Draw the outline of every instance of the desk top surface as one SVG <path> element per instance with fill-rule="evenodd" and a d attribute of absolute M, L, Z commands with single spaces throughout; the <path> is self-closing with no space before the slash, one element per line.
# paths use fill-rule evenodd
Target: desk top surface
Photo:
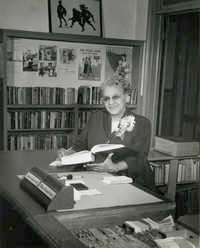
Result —
<path fill-rule="evenodd" d="M 39 214 L 44 213 L 43 208 L 39 206 L 39 204 L 32 200 L 32 198 L 20 188 L 19 184 L 20 180 L 17 176 L 18 175 L 27 173 L 34 165 L 50 173 L 63 173 L 66 169 L 65 167 L 56 169 L 49 166 L 49 163 L 55 159 L 56 154 L 52 152 L 42 152 L 0 152 L 0 190 L 1 194 L 5 196 L 9 200 L 14 200 L 15 204 L 19 204 L 25 210 L 27 214 Z M 79 202 L 78 200 L 74 208 L 78 210 L 97 208 L 100 208 L 118 206 L 136 205 L 154 203 L 158 203 L 163 201 L 162 199 L 147 192 L 139 188 L 129 184 L 107 185 L 103 184 L 101 181 L 102 174 L 91 172 L 82 172 L 90 188 L 96 188 L 101 194 L 93 196 L 83 196 Z M 88 202 L 89 199 L 90 205 Z"/>
<path fill-rule="evenodd" d="M 77 212 L 71 211 L 62 213 L 50 212 L 46 213 L 44 209 L 25 192 L 21 189 L 17 175 L 27 173 L 34 165 L 50 173 L 65 172 L 67 168 L 61 168 L 57 169 L 49 167 L 49 163 L 55 160 L 56 154 L 53 152 L 37 151 L 39 152 L 0 152 L 0 195 L 9 202 L 16 210 L 31 226 L 43 238 L 53 247 L 66 247 L 61 245 L 60 234 L 66 236 L 66 230 L 76 218 L 78 225 L 82 218 L 84 224 L 92 223 L 89 219 L 96 223 L 98 218 L 99 222 L 103 220 L 110 222 L 116 221 L 120 218 L 126 219 L 130 216 L 139 214 L 140 215 L 144 214 L 149 215 L 153 212 L 155 214 L 159 212 L 171 211 L 175 208 L 175 204 L 166 200 L 166 201 L 157 196 L 148 193 L 148 189 L 144 191 L 137 187 L 130 188 L 131 185 L 126 185 L 129 187 L 125 190 L 118 186 L 115 189 L 115 204 L 110 204 L 111 195 L 107 196 L 107 207 L 103 206 L 100 199 L 93 202 L 95 209 L 87 209 L 85 205 L 87 201 L 86 197 L 82 205 L 77 205 Z M 146 196 L 148 200 L 140 199 L 140 195 L 142 191 Z M 134 205 L 134 197 L 136 197 L 140 200 Z M 125 191 L 129 192 L 130 197 L 126 198 Z M 122 200 L 117 193 L 118 190 L 122 196 L 123 194 Z M 125 203 L 121 203 L 126 199 Z M 59 229 L 59 234 L 57 233 Z"/>
<path fill-rule="evenodd" d="M 77 194 L 80 195 L 80 199 L 76 201 L 72 211 L 100 208 L 104 208 L 120 206 L 123 207 L 123 206 L 138 205 L 146 204 L 163 202 L 163 200 L 129 183 L 120 183 L 108 184 L 102 181 L 103 179 L 112 176 L 111 174 L 107 173 L 100 173 L 92 171 L 84 171 L 80 172 L 70 172 L 75 179 L 66 181 L 68 183 L 81 183 L 87 186 L 89 190 L 84 190 L 76 191 Z M 70 174 L 68 173 L 61 173 L 61 175 L 66 174 Z M 76 179 L 77 177 L 81 179 Z"/>

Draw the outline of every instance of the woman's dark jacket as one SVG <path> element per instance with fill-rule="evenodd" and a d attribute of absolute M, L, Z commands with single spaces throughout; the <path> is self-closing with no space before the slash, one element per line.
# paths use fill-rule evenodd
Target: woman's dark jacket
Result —
<path fill-rule="evenodd" d="M 106 111 L 97 111 L 91 114 L 91 116 L 87 124 L 81 133 L 77 138 L 73 146 L 72 145 L 73 150 L 78 151 L 87 149 L 90 150 L 94 145 L 106 143 L 109 141 L 109 143 L 121 143 L 132 150 L 133 152 L 123 159 L 127 162 L 128 166 L 127 173 L 128 176 L 133 178 L 135 182 L 141 185 L 152 189 L 154 186 L 153 174 L 149 166 L 147 159 L 148 154 L 150 145 L 151 129 L 151 125 L 149 120 L 142 116 L 134 114 L 130 111 L 128 109 L 124 115 L 134 115 L 136 123 L 133 131 L 129 132 L 126 131 L 123 140 L 119 137 L 117 137 L 111 134 L 111 118 L 110 114 Z"/>

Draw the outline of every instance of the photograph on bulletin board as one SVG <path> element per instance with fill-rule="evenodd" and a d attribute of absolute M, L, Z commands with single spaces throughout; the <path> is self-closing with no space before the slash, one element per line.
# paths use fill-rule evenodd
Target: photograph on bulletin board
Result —
<path fill-rule="evenodd" d="M 132 66 L 133 58 L 133 54 L 132 47 L 109 46 L 108 46 L 106 48 L 106 62 L 105 69 L 106 67 L 105 76 L 106 78 L 113 74 L 118 75 L 121 77 L 130 81 L 132 80 L 132 76 L 133 70 Z"/>
<path fill-rule="evenodd" d="M 81 48 L 79 52 L 79 57 L 78 76 L 78 80 L 100 81 L 101 81 L 102 70 L 103 64 L 102 66 L 103 61 L 102 56 L 102 49 L 94 48 Z"/>
<path fill-rule="evenodd" d="M 101 0 L 49 0 L 49 26 L 50 32 L 55 33 L 73 34 L 76 35 L 96 36 L 98 37 L 102 36 Z"/>
<path fill-rule="evenodd" d="M 53 45 L 52 46 L 46 45 L 39 45 L 39 67 L 38 74 L 39 76 L 43 76 L 46 74 L 48 74 L 49 77 L 56 77 L 57 75 L 57 46 Z"/>

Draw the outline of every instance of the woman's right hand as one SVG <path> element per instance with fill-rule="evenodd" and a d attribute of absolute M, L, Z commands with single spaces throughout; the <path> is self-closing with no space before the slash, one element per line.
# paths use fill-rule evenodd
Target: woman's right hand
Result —
<path fill-rule="evenodd" d="M 72 148 L 67 149 L 63 148 L 61 148 L 57 150 L 57 160 L 61 160 L 62 157 L 65 156 L 69 155 L 75 152 Z"/>

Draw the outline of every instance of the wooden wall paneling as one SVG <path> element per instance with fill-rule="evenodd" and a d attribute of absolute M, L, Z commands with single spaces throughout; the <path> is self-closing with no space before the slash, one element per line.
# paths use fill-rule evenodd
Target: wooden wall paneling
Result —
<path fill-rule="evenodd" d="M 159 101 L 159 95 L 162 90 L 160 86 L 161 74 L 162 73 L 161 66 L 162 61 L 161 58 L 163 51 L 162 47 L 164 45 L 162 41 L 163 31 L 163 19 L 167 18 L 167 16 L 173 16 L 184 13 L 188 14 L 192 12 L 198 13 L 200 6 L 200 1 L 191 1 L 187 3 L 183 3 L 173 4 L 164 8 L 163 9 L 162 1 L 153 1 L 149 0 L 149 13 L 148 20 L 147 37 L 147 41 L 145 45 L 145 71 L 144 78 L 145 84 L 143 97 L 142 112 L 144 114 L 152 121 L 152 132 L 153 136 L 156 134 L 161 134 L 161 125 L 157 127 L 157 120 L 160 114 L 159 109 L 160 102 Z M 168 97 L 168 101 L 171 102 L 172 92 L 167 89 L 165 93 Z M 175 64 L 177 64 L 177 61 L 171 61 Z M 167 74 L 169 78 L 173 75 Z M 173 134 L 173 124 L 171 133 Z M 161 104 L 161 109 L 162 111 L 163 104 Z M 200 78 L 198 73 L 198 80 Z M 175 81 L 178 75 L 174 75 L 176 76 Z M 173 106 L 172 102 L 170 106 Z M 177 125 L 180 125 L 180 121 Z M 197 129 L 195 133 L 198 133 Z"/>
<path fill-rule="evenodd" d="M 182 26 L 181 21 L 177 23 L 177 33 L 179 33 L 179 35 L 175 45 L 176 45 L 176 53 L 175 62 L 176 60 L 175 69 L 174 81 L 173 102 L 173 107 L 174 105 L 173 112 L 173 130 L 172 135 L 177 137 L 181 135 L 180 129 L 182 120 L 182 114 L 183 108 L 182 110 L 183 104 L 184 93 L 185 83 L 186 73 L 185 68 L 187 63 L 188 55 L 188 50 L 187 46 L 188 44 L 187 40 L 187 36 L 183 29 L 182 30 Z"/>
<path fill-rule="evenodd" d="M 198 16 L 194 15 L 194 16 L 189 17 L 187 22 L 188 32 L 187 32 L 189 36 L 188 39 L 188 54 L 186 68 L 185 90 L 184 91 L 183 113 L 182 120 L 182 128 L 181 126 L 183 136 L 195 137 L 195 127 L 197 122 L 197 118 L 198 96 L 199 85 L 198 78 L 199 69 L 198 58 L 198 48 L 199 44 L 198 37 Z M 186 120 L 190 126 L 192 130 L 192 132 L 190 135 L 185 132 L 184 133 L 183 126 Z M 195 27 L 191 29 L 190 27 Z"/>
<path fill-rule="evenodd" d="M 159 91 L 160 61 L 160 51 L 162 47 L 161 38 L 162 40 L 161 27 L 163 24 L 163 17 L 159 15 L 155 15 L 160 7 L 161 2 L 152 0 L 149 0 L 148 26 L 147 27 L 147 38 L 145 46 L 144 63 L 145 68 L 144 72 L 143 81 L 144 88 L 143 86 L 142 108 L 141 113 L 151 120 L 152 126 L 152 146 L 154 141 L 154 136 L 156 133 L 156 122 L 158 115 L 158 103 Z"/>
<path fill-rule="evenodd" d="M 176 32 L 177 26 L 175 22 L 173 22 L 173 19 L 169 17 L 165 17 L 165 26 L 163 44 L 163 50 L 164 50 L 162 55 L 163 57 L 162 69 L 161 74 L 162 74 L 161 79 L 160 99 L 159 110 L 158 133 L 158 135 L 167 135 L 167 132 L 172 132 L 172 124 L 171 122 L 173 106 L 172 102 L 173 90 L 174 81 L 175 59 L 175 48 L 174 44 L 177 38 L 177 36 Z"/>

